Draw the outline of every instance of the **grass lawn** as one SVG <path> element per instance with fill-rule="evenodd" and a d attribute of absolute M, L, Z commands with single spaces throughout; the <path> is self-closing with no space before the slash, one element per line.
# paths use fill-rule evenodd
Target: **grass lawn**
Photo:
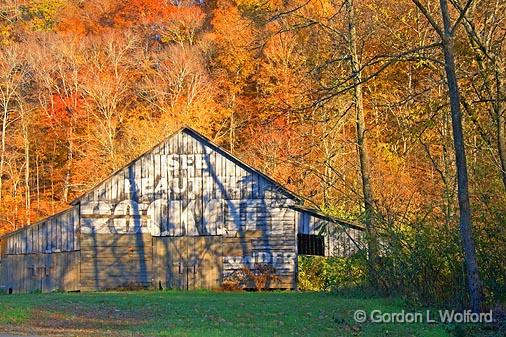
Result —
<path fill-rule="evenodd" d="M 258 336 L 439 336 L 474 336 L 456 327 L 443 324 L 404 324 L 354 323 L 353 312 L 358 309 L 369 311 L 378 309 L 384 312 L 415 311 L 398 299 L 364 298 L 324 293 L 277 292 L 215 292 L 141 291 L 135 292 L 68 293 L 13 295 L 0 295 L 0 332 L 35 334 L 55 336 Z"/>

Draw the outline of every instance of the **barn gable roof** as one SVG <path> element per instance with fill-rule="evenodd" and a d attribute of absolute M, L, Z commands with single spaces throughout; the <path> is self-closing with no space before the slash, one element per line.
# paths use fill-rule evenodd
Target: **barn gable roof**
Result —
<path fill-rule="evenodd" d="M 93 187 L 70 202 L 70 205 L 77 205 L 82 199 L 85 196 L 96 189 L 108 180 L 119 173 L 126 168 L 134 164 L 139 159 L 153 151 L 160 146 L 179 134 L 184 133 L 192 137 L 215 151 L 242 168 L 251 173 L 257 174 L 267 181 L 276 186 L 276 188 L 300 204 L 304 203 L 304 198 L 289 190 L 280 183 L 259 170 L 246 163 L 233 154 L 219 146 L 209 139 L 194 129 L 187 126 L 184 126 L 147 151 L 140 155 L 105 178 Z"/>
<path fill-rule="evenodd" d="M 325 214 L 318 210 L 313 208 L 308 207 L 301 205 L 294 205 L 290 207 L 298 212 L 302 212 L 310 214 L 310 215 L 325 221 L 343 226 L 352 228 L 360 230 L 365 230 L 364 226 L 353 222 L 336 217 Z"/>

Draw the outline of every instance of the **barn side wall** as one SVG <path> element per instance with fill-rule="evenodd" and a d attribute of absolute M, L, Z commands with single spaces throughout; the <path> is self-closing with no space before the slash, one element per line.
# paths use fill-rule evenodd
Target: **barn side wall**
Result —
<path fill-rule="evenodd" d="M 186 287 L 190 289 L 190 277 L 197 277 L 210 249 L 214 251 L 215 259 L 211 263 L 219 266 L 221 280 L 226 279 L 231 273 L 263 263 L 274 266 L 281 281 L 271 287 L 295 288 L 296 262 L 295 213 L 288 207 L 294 204 L 294 198 L 262 175 L 238 162 L 232 157 L 215 146 L 189 133 L 183 131 L 164 142 L 103 182 L 80 199 L 81 219 L 81 282 L 84 290 L 93 289 L 105 289 L 125 286 L 138 287 L 167 287 L 171 285 L 171 277 L 186 273 Z M 182 249 L 187 251 L 169 265 L 163 256 L 167 254 L 175 254 Z M 208 238 L 199 241 L 190 237 Z M 173 274 L 176 265 L 178 275 Z M 220 249 L 215 249 L 218 241 Z"/>
<path fill-rule="evenodd" d="M 80 249 L 79 240 L 79 207 L 75 207 L 43 220 L 35 224 L 4 237 L 0 243 L 0 290 L 7 293 L 19 293 L 65 291 L 74 291 L 79 290 Z"/>
<path fill-rule="evenodd" d="M 296 213 L 296 219 L 297 233 L 302 234 L 319 235 L 324 237 L 324 255 L 331 257 L 346 257 L 358 252 L 359 248 L 362 248 L 364 231 L 360 228 L 350 225 L 340 224 L 330 220 L 330 219 L 310 211 L 297 210 Z"/>
<path fill-rule="evenodd" d="M 119 289 L 123 288 L 127 289 L 146 288 L 152 287 L 152 235 L 140 233 L 134 234 L 101 234 L 81 234 L 81 263 L 80 267 L 81 273 L 80 278 L 82 291 L 87 291 L 111 289 Z"/>

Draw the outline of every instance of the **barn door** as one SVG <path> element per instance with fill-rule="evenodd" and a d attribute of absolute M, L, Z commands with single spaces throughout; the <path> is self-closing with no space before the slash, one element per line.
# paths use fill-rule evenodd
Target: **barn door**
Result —
<path fill-rule="evenodd" d="M 36 254 L 30 254 L 26 256 L 27 266 L 28 272 L 28 276 L 25 283 L 26 291 L 28 293 L 39 292 L 43 292 L 43 286 L 45 278 L 45 273 L 44 262 L 43 256 Z"/>
<path fill-rule="evenodd" d="M 221 287 L 222 253 L 222 243 L 221 236 L 197 236 L 195 237 L 189 237 L 188 248 L 188 289 L 215 289 Z"/>
<path fill-rule="evenodd" d="M 166 287 L 173 289 L 187 289 L 187 274 L 186 272 L 187 266 L 185 262 L 187 255 L 187 243 L 186 237 L 175 237 L 164 241 L 166 242 L 166 262 L 161 271 L 166 273 Z"/>
<path fill-rule="evenodd" d="M 158 281 L 159 288 L 165 288 L 187 290 L 200 289 L 204 288 L 209 289 L 217 288 L 221 286 L 222 254 L 222 240 L 220 236 L 184 236 L 182 237 L 166 237 L 156 238 L 156 243 L 154 246 L 154 268 L 153 273 Z"/>

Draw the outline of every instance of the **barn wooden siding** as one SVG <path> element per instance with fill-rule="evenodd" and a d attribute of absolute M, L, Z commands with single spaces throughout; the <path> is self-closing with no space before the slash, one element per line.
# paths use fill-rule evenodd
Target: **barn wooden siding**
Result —
<path fill-rule="evenodd" d="M 219 266 L 219 280 L 226 278 L 232 271 L 254 267 L 254 263 L 266 263 L 274 265 L 288 288 L 295 288 L 296 254 L 295 212 L 288 207 L 296 203 L 297 198 L 264 175 L 252 169 L 190 129 L 184 129 L 117 172 L 80 198 L 82 243 L 81 282 L 83 289 L 100 289 L 127 286 L 146 286 L 150 282 L 164 288 L 177 284 L 182 288 L 190 288 L 201 281 L 190 282 L 189 274 L 196 275 L 205 274 L 203 263 L 191 262 L 190 255 L 200 256 L 205 252 L 186 239 L 178 240 L 170 238 L 201 236 L 213 241 L 213 237 L 220 237 L 220 251 L 213 248 L 215 256 L 220 260 L 211 263 Z M 186 282 L 173 282 L 172 277 L 178 277 L 180 265 L 184 270 Z M 167 262 L 165 255 L 169 252 L 174 253 L 178 261 Z M 183 247 L 187 253 L 180 253 L 173 247 Z M 178 265 L 178 276 L 173 273 L 173 264 Z"/>
<path fill-rule="evenodd" d="M 79 264 L 80 258 L 79 247 L 79 211 L 77 206 L 43 220 L 31 226 L 6 236 L 1 240 L 0 249 L 0 289 L 5 292 L 12 293 L 20 293 L 41 291 L 46 292 L 59 290 L 64 291 L 70 291 L 79 290 Z"/>
<path fill-rule="evenodd" d="M 325 256 L 342 257 L 347 257 L 356 253 L 361 249 L 366 248 L 363 246 L 364 232 L 362 227 L 349 223 L 343 222 L 342 220 L 333 218 L 322 214 L 314 210 L 304 208 L 294 207 L 296 210 L 296 225 L 298 234 L 307 234 L 323 236 L 324 240 L 324 250 Z"/>
<path fill-rule="evenodd" d="M 64 252 L 79 250 L 79 242 L 78 238 L 79 224 L 79 211 L 78 207 L 74 207 L 45 219 L 25 229 L 13 233 L 5 237 L 3 241 L 6 241 L 6 249 L 4 253 L 8 255 L 41 253 Z"/>

